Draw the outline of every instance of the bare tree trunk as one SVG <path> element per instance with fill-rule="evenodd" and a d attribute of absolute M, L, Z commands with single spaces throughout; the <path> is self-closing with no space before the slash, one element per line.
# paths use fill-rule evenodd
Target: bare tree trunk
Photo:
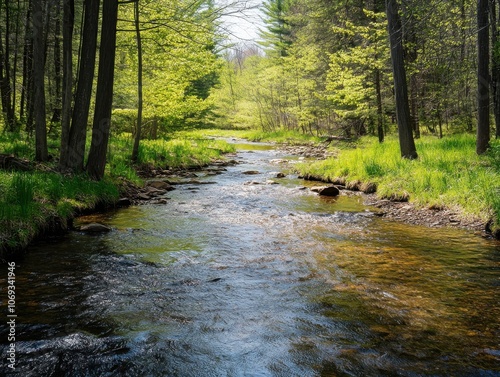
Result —
<path fill-rule="evenodd" d="M 114 67 L 116 47 L 116 31 L 118 7 L 118 2 L 115 0 L 104 0 L 102 21 L 98 79 L 94 117 L 92 133 L 92 139 L 87 166 L 87 172 L 93 179 L 100 180 L 104 176 L 111 121 L 114 75 Z"/>
<path fill-rule="evenodd" d="M 492 91 L 494 107 L 494 113 L 496 130 L 495 137 L 500 139 L 500 56 L 496 53 L 491 53 L 492 75 Z M 497 8 L 497 0 L 490 0 L 490 13 L 491 35 L 491 44 L 494 51 L 497 51 L 500 46 L 498 23 L 500 20 L 497 12 L 500 8 Z"/>
<path fill-rule="evenodd" d="M 15 45 L 13 61 L 13 76 L 12 85 L 13 83 L 12 90 L 12 106 L 14 126 L 16 131 L 18 131 L 18 125 L 19 127 L 18 119 L 15 115 L 16 108 L 17 102 L 16 103 L 17 97 L 17 76 L 18 68 L 19 44 L 20 30 L 21 22 L 20 24 L 21 14 L 21 5 L 20 0 L 17 0 L 17 10 L 15 32 L 15 39 L 14 41 Z"/>
<path fill-rule="evenodd" d="M 35 157 L 37 161 L 46 161 L 48 158 L 47 139 L 45 98 L 44 69 L 45 62 L 44 57 L 45 53 L 44 38 L 43 0 L 33 0 L 33 62 L 34 103 L 34 111 L 36 148 Z"/>
<path fill-rule="evenodd" d="M 418 113 L 418 99 L 417 92 L 418 94 L 417 75 L 412 73 L 410 80 L 411 90 L 410 89 L 411 96 L 410 94 L 411 114 L 412 126 L 415 138 L 420 138 L 420 133 Z"/>
<path fill-rule="evenodd" d="M 67 152 L 67 156 L 63 157 L 62 161 L 65 167 L 70 169 L 74 172 L 80 172 L 84 170 L 84 163 L 87 129 L 95 68 L 99 12 L 99 0 L 85 0 L 84 28 L 79 67 L 78 80 L 68 144 Z"/>
<path fill-rule="evenodd" d="M 23 53 L 23 77 L 21 89 L 20 112 L 20 118 L 24 118 L 25 114 L 25 109 L 27 108 L 28 94 L 28 81 L 29 72 L 31 72 L 31 62 L 28 58 L 31 44 L 30 27 L 29 27 L 31 15 L 31 4 L 30 0 L 25 1 L 26 8 L 25 29 L 24 33 L 25 35 L 25 39 Z"/>
<path fill-rule="evenodd" d="M 379 142 L 382 143 L 384 140 L 384 125 L 382 101 L 381 90 L 380 70 L 376 68 L 375 75 L 375 85 L 376 89 L 377 107 L 377 130 Z"/>
<path fill-rule="evenodd" d="M 143 99 L 143 72 L 142 49 L 142 43 L 140 30 L 139 9 L 139 0 L 136 0 L 134 6 L 135 25 L 137 45 L 138 59 L 138 109 L 136 131 L 132 154 L 131 158 L 133 162 L 137 162 L 138 158 L 139 143 L 140 143 L 142 127 Z"/>
<path fill-rule="evenodd" d="M 401 154 L 402 158 L 416 159 L 418 156 L 413 138 L 408 96 L 406 73 L 404 64 L 402 40 L 402 30 L 401 19 L 399 13 L 399 6 L 396 0 L 386 0 L 386 7 L 388 22 L 388 29 L 390 38 L 391 54 L 391 58 L 393 70 L 397 120 L 398 125 Z"/>
<path fill-rule="evenodd" d="M 67 163 L 69 136 L 71 118 L 72 102 L 73 72 L 72 51 L 73 45 L 72 41 L 74 24 L 74 0 L 63 0 L 63 74 L 62 103 L 61 128 L 60 168 L 64 168 Z"/>
<path fill-rule="evenodd" d="M 485 153 L 489 146 L 490 132 L 490 118 L 489 103 L 490 99 L 489 88 L 490 83 L 489 72 L 489 11 L 488 0 L 478 0 L 477 11 L 478 41 L 478 68 L 477 72 L 478 90 L 478 122 L 477 131 L 476 150 L 477 154 L 481 154 Z"/>
<path fill-rule="evenodd" d="M 54 93 L 54 97 L 52 103 L 52 112 L 51 123 L 56 123 L 61 121 L 61 114 L 62 108 L 61 104 L 62 82 L 62 74 L 61 51 L 61 40 L 60 36 L 61 30 L 61 5 L 59 1 L 55 4 L 56 10 L 55 16 L 54 39 L 54 86 L 55 84 Z"/>
<path fill-rule="evenodd" d="M 12 89 L 10 79 L 10 63 L 9 65 L 10 47 L 9 39 L 10 30 L 9 1 L 5 0 L 5 48 L 3 42 L 4 36 L 0 33 L 0 90 L 2 109 L 4 120 L 8 130 L 12 133 L 14 130 L 14 115 L 12 107 Z M 3 4 L 0 4 L 0 14 L 3 6 Z"/>

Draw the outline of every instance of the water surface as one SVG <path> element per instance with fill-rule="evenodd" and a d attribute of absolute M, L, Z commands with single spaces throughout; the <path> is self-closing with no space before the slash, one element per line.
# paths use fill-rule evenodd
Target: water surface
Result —
<path fill-rule="evenodd" d="M 16 376 L 246 376 L 500 376 L 500 244 L 465 231 L 411 226 L 378 218 L 355 197 L 321 198 L 300 186 L 308 184 L 292 176 L 279 180 L 273 177 L 285 167 L 269 161 L 284 157 L 267 145 L 249 148 L 242 144 L 237 158 L 243 162 L 220 175 L 196 178 L 218 182 L 211 185 L 183 185 L 169 194 L 169 204 L 134 207 L 103 215 L 99 219 L 115 229 L 109 234 L 91 236 L 75 232 L 60 240 L 33 246 L 24 260 L 17 263 L 16 277 L 18 321 Z M 1 326 L 2 356 L 6 354 L 6 320 Z M 244 175 L 249 170 L 259 171 L 258 175 Z M 9 372 L 4 362 L 0 374 Z M 270 178 L 280 184 L 265 184 Z M 5 286 L 6 266 L 1 282 Z M 2 296 L 3 313 L 7 304 Z"/>

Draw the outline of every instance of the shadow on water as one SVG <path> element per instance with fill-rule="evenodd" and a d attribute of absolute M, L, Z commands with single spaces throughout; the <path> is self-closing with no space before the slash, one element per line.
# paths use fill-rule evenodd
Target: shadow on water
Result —
<path fill-rule="evenodd" d="M 27 376 L 208 376 L 500 376 L 500 249 L 498 244 L 458 230 L 436 230 L 391 222 L 374 217 L 355 196 L 323 199 L 299 187 L 305 184 L 294 176 L 275 180 L 275 172 L 285 168 L 269 161 L 282 156 L 268 147 L 238 153 L 242 162 L 216 178 L 218 185 L 204 185 L 195 191 L 184 185 L 171 193 L 172 200 L 166 205 L 132 207 L 100 218 L 115 229 L 109 234 L 90 236 L 74 232 L 58 243 L 35 245 L 16 268 L 17 310 L 16 371 L 10 375 Z M 0 349 L 5 356 L 7 327 L 2 323 Z M 266 184 L 271 177 L 280 184 Z M 258 173 L 250 176 L 243 173 L 251 170 Z M 0 373 L 9 373 L 4 363 Z"/>

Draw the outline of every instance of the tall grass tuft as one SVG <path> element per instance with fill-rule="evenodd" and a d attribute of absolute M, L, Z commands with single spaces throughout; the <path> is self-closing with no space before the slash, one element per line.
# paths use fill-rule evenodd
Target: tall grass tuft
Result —
<path fill-rule="evenodd" d="M 19 214 L 21 218 L 25 218 L 29 217 L 32 211 L 33 206 L 33 202 L 36 185 L 36 180 L 31 174 L 25 173 L 15 174 L 12 179 L 10 188 L 11 194 L 12 199 L 14 204 L 18 209 Z"/>
<path fill-rule="evenodd" d="M 485 220 L 492 218 L 500 226 L 500 142 L 492 141 L 492 148 L 487 156 L 477 156 L 475 152 L 475 136 L 464 134 L 439 139 L 432 137 L 424 137 L 416 141 L 419 158 L 415 160 L 407 160 L 400 157 L 399 145 L 396 138 L 390 137 L 381 145 L 375 138 L 367 137 L 360 142 L 358 148 L 340 151 L 338 157 L 322 161 L 299 165 L 298 170 L 303 174 L 307 173 L 328 178 L 343 177 L 349 180 L 358 180 L 377 183 L 379 196 L 389 196 L 403 192 L 408 192 L 412 201 L 421 206 L 435 204 L 453 207 L 459 206 L 468 214 L 481 217 Z"/>

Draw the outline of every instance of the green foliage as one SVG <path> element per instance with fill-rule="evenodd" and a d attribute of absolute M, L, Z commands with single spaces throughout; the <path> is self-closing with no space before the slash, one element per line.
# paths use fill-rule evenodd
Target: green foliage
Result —
<path fill-rule="evenodd" d="M 373 138 L 364 138 L 357 148 L 349 150 L 342 150 L 337 158 L 332 158 L 322 161 L 298 166 L 299 172 L 323 176 L 327 178 L 345 177 L 348 181 L 357 180 L 376 183 L 378 188 L 378 196 L 385 197 L 405 192 L 409 193 L 411 200 L 420 205 L 430 205 L 454 207 L 459 205 L 466 213 L 481 217 L 485 220 L 492 218 L 500 225 L 500 183 L 499 154 L 498 142 L 494 144 L 488 156 L 478 157 L 475 153 L 475 140 L 473 136 L 465 134 L 438 139 L 431 137 L 425 137 L 417 141 L 420 159 L 412 161 L 399 158 L 398 141 L 394 137 L 381 144 Z"/>
<path fill-rule="evenodd" d="M 335 112 L 346 125 L 347 130 L 353 126 L 358 133 L 357 124 L 375 124 L 377 120 L 377 99 L 375 78 L 378 71 L 384 99 L 388 98 L 392 101 L 390 68 L 388 69 L 390 55 L 389 51 L 387 29 L 385 14 L 364 10 L 366 16 L 370 21 L 366 24 L 355 24 L 347 20 L 342 27 L 333 27 L 334 33 L 353 42 L 349 46 L 330 55 L 330 68 L 328 72 L 326 82 L 327 98 L 333 102 Z"/>
<path fill-rule="evenodd" d="M 287 50 L 291 43 L 291 27 L 289 19 L 289 12 L 295 0 L 268 0 L 263 3 L 264 22 L 267 26 L 267 30 L 261 31 L 261 36 L 263 40 L 261 44 L 268 48 L 268 53 L 275 53 L 273 55 L 282 57 L 287 55 Z"/>
<path fill-rule="evenodd" d="M 217 84 L 220 68 L 220 64 L 215 53 L 215 42 L 217 38 L 214 27 L 216 14 L 208 1 L 170 0 L 162 0 L 155 2 L 141 4 L 141 33 L 143 52 L 143 116 L 146 124 L 152 119 L 159 119 L 159 133 L 183 126 L 202 125 L 210 121 L 213 102 L 209 95 L 213 86 Z M 132 131 L 137 105 L 137 49 L 132 25 L 133 15 L 133 6 L 123 5 L 120 9 L 118 32 L 117 59 L 115 73 L 115 89 L 114 107 L 122 110 L 115 111 L 118 117 L 116 124 L 118 133 Z"/>

